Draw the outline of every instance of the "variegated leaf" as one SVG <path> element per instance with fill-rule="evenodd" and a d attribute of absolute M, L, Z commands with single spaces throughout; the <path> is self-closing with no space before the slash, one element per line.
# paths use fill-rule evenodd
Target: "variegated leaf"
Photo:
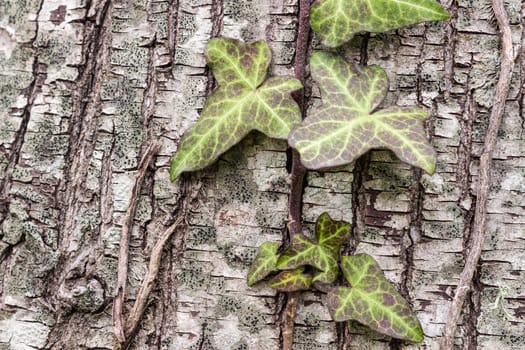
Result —
<path fill-rule="evenodd" d="M 247 282 L 248 286 L 251 286 L 267 277 L 270 274 L 275 271 L 277 271 L 276 267 L 276 263 L 279 256 L 277 252 L 279 248 L 279 243 L 273 242 L 264 242 L 259 248 L 256 256 L 249 270 L 247 278 Z"/>
<path fill-rule="evenodd" d="M 235 39 L 219 38 L 210 40 L 206 48 L 206 56 L 210 67 L 213 71 L 219 86 L 207 100 L 198 121 L 183 137 L 176 153 L 171 162 L 170 177 L 173 182 L 183 172 L 201 169 L 212 163 L 223 153 L 241 140 L 252 130 L 258 130 L 271 137 L 285 139 L 292 127 L 300 123 L 301 117 L 298 105 L 291 96 L 291 92 L 302 88 L 301 81 L 291 77 L 273 77 L 265 80 L 271 59 L 271 52 L 266 43 L 262 41 L 247 45 Z"/>
<path fill-rule="evenodd" d="M 383 32 L 426 21 L 445 20 L 449 18 L 449 14 L 435 0 L 317 0 L 312 6 L 310 14 L 310 23 L 312 28 L 321 38 L 324 44 L 331 47 L 337 47 L 348 41 L 357 33 L 362 31 L 371 32 Z"/>
<path fill-rule="evenodd" d="M 377 262 L 370 256 L 366 254 L 358 254 L 358 255 L 342 257 L 341 267 L 344 275 L 352 287 L 337 287 L 328 293 L 328 307 L 333 319 L 337 321 L 355 320 L 381 333 L 392 337 L 420 343 L 423 339 L 423 332 L 419 322 L 408 303 L 385 277 Z"/>
<path fill-rule="evenodd" d="M 387 76 L 383 69 L 377 66 L 360 67 L 348 62 L 338 55 L 325 52 L 317 52 L 312 55 L 310 64 L 312 76 L 321 89 L 322 105 L 311 113 L 300 125 L 293 129 L 289 136 L 289 144 L 298 150 L 304 165 L 310 169 L 318 169 L 350 163 L 369 150 L 377 148 L 386 148 L 391 150 L 403 161 L 423 169 L 430 174 L 434 172 L 436 159 L 435 152 L 427 140 L 423 124 L 428 115 L 426 111 L 417 107 L 391 107 L 375 111 L 386 95 L 388 87 Z"/>

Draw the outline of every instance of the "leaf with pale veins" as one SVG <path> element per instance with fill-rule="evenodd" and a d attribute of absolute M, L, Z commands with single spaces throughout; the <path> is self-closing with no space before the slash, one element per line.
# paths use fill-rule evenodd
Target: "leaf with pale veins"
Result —
<path fill-rule="evenodd" d="M 279 243 L 273 242 L 264 242 L 259 248 L 256 257 L 253 262 L 248 273 L 247 280 L 248 286 L 251 286 L 265 278 L 273 272 L 277 270 L 276 265 L 279 255 L 278 256 Z"/>
<path fill-rule="evenodd" d="M 331 290 L 327 295 L 329 311 L 334 321 L 340 321 L 355 320 L 381 333 L 396 338 L 420 343 L 423 339 L 423 333 L 420 323 L 407 302 L 385 277 L 379 265 L 369 254 L 358 254 L 353 256 L 342 256 L 341 268 L 346 279 L 350 284 L 350 288 L 344 287 L 337 287 Z"/>
<path fill-rule="evenodd" d="M 301 81 L 291 77 L 278 76 L 265 79 L 271 59 L 271 53 L 267 44 L 262 41 L 251 44 L 245 44 L 237 40 L 225 38 L 209 40 L 206 49 L 206 57 L 219 86 L 208 98 L 198 121 L 183 137 L 176 153 L 171 162 L 170 177 L 173 182 L 183 172 L 201 169 L 212 163 L 223 153 L 237 143 L 254 129 L 274 138 L 286 139 L 292 127 L 300 123 L 301 115 L 298 105 L 291 96 L 291 92 L 302 89 Z"/>
<path fill-rule="evenodd" d="M 385 97 L 388 89 L 388 79 L 383 69 L 375 65 L 363 67 L 354 65 L 337 55 L 325 52 L 317 52 L 312 55 L 310 64 L 312 77 L 319 85 L 322 96 L 322 105 L 303 121 L 302 124 L 293 129 L 289 136 L 289 144 L 298 150 L 303 164 L 310 169 L 320 169 L 350 163 L 371 149 L 384 148 L 392 150 L 402 161 L 421 168 L 430 174 L 434 173 L 436 160 L 435 151 L 428 142 L 422 122 L 430 116 L 426 111 L 417 107 L 400 107 L 394 106 L 379 110 L 376 110 Z"/>
<path fill-rule="evenodd" d="M 310 14 L 310 24 L 312 28 L 321 39 L 325 45 L 332 47 L 340 46 L 351 39 L 356 33 L 364 31 L 369 32 L 383 32 L 426 21 L 445 20 L 449 18 L 449 14 L 435 0 L 317 0 L 312 6 Z"/>
<path fill-rule="evenodd" d="M 340 247 L 348 236 L 350 232 L 350 224 L 343 221 L 333 221 L 327 213 L 323 213 L 318 219 L 316 223 L 316 237 L 319 242 L 315 243 L 302 234 L 293 235 L 290 246 L 280 255 L 276 265 L 277 269 L 294 269 L 302 266 L 309 265 L 314 267 L 319 271 L 314 275 L 313 282 L 323 284 L 329 284 L 335 281 L 339 273 L 338 260 Z"/>

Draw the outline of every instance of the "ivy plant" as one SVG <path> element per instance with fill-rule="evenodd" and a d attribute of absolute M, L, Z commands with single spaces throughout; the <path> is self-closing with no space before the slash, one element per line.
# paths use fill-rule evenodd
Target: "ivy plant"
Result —
<path fill-rule="evenodd" d="M 342 57 L 326 52 L 316 52 L 311 56 L 310 65 L 312 78 L 318 83 L 322 97 L 322 105 L 308 116 L 302 124 L 294 129 L 289 136 L 289 144 L 300 152 L 303 164 L 310 169 L 317 169 L 350 163 L 369 150 L 375 148 L 387 148 L 393 151 L 401 160 L 423 169 L 429 173 L 433 173 L 435 165 L 435 152 L 427 140 L 422 121 L 430 116 L 425 110 L 417 107 L 402 107 L 392 106 L 380 110 L 376 110 L 386 95 L 388 88 L 388 81 L 385 71 L 377 65 L 359 67 L 346 61 Z"/>
<path fill-rule="evenodd" d="M 276 271 L 285 270 L 271 280 L 270 287 L 282 291 L 294 291 L 309 288 L 312 283 L 322 289 L 321 285 L 333 283 L 337 278 L 339 271 L 338 264 L 340 247 L 350 233 L 350 226 L 346 221 L 333 221 L 327 213 L 323 213 L 317 220 L 315 228 L 317 242 L 312 241 L 304 235 L 298 234 L 293 236 L 290 246 L 280 254 L 277 253 L 278 243 L 265 242 L 260 248 L 248 274 L 247 281 L 250 286 Z M 313 268 L 313 273 L 303 274 L 305 266 Z M 289 283 L 282 283 L 285 279 Z"/>
<path fill-rule="evenodd" d="M 194 126 L 185 133 L 171 162 L 170 177 L 173 182 L 183 172 L 201 169 L 212 163 L 222 154 L 254 129 L 274 138 L 287 139 L 290 146 L 297 150 L 305 167 L 309 169 L 322 169 L 350 163 L 371 149 L 384 148 L 392 150 L 400 160 L 431 173 L 435 171 L 436 155 L 426 136 L 423 123 L 429 116 L 425 110 L 418 107 L 380 106 L 388 90 L 388 80 L 385 71 L 377 65 L 361 66 L 354 64 L 331 52 L 317 51 L 310 58 L 311 75 L 321 92 L 322 102 L 319 107 L 307 111 L 305 120 L 301 121 L 301 110 L 290 94 L 303 86 L 298 79 L 284 76 L 266 78 L 272 54 L 264 41 L 249 44 L 228 37 L 209 40 L 204 54 L 219 86 L 207 99 L 200 117 Z M 377 262 L 367 253 L 340 257 L 340 248 L 350 234 L 350 224 L 343 221 L 335 221 L 325 212 L 318 219 L 315 226 L 315 241 L 300 233 L 292 236 L 290 244 L 285 248 L 276 242 L 266 242 L 261 245 L 248 273 L 247 282 L 250 287 L 266 279 L 270 287 L 280 291 L 291 292 L 313 288 L 325 293 L 330 314 L 335 321 L 355 320 L 385 335 L 414 342 L 422 341 L 423 333 L 419 322 L 407 302 L 384 276 Z M 435 0 L 316 0 L 310 11 L 310 26 L 325 46 L 336 47 L 348 42 L 355 34 L 363 31 L 382 32 L 425 21 L 444 20 L 450 16 Z M 340 270 L 342 270 L 345 281 L 338 285 Z"/>
<path fill-rule="evenodd" d="M 310 13 L 310 23 L 312 28 L 326 46 L 337 47 L 347 42 L 357 33 L 364 31 L 377 33 L 391 30 L 426 21 L 445 20 L 449 18 L 449 14 L 435 0 L 318 0 L 312 6 Z"/>
<path fill-rule="evenodd" d="M 420 343 L 423 339 L 423 333 L 420 323 L 412 311 L 407 301 L 399 294 L 395 288 L 385 277 L 378 263 L 369 254 L 358 254 L 353 256 L 343 256 L 341 260 L 341 269 L 350 287 L 335 287 L 328 294 L 328 307 L 332 318 L 336 321 L 356 320 L 376 331 L 395 338 Z"/>
<path fill-rule="evenodd" d="M 250 287 L 270 276 L 268 283 L 269 287 L 284 292 L 307 290 L 312 286 L 319 291 L 327 292 L 327 305 L 334 321 L 342 321 L 355 320 L 381 333 L 395 338 L 416 342 L 422 341 L 423 335 L 421 325 L 407 302 L 384 276 L 377 262 L 369 254 L 359 254 L 352 256 L 344 256 L 339 259 L 341 245 L 350 234 L 350 224 L 344 221 L 333 221 L 327 213 L 323 213 L 317 220 L 315 228 L 317 244 L 302 234 L 293 236 L 290 246 L 279 255 L 278 244 L 274 242 L 266 242 L 261 245 L 248 273 L 247 281 Z M 341 269 L 349 286 L 332 286 L 339 274 L 339 261 L 341 261 Z"/>
<path fill-rule="evenodd" d="M 207 44 L 205 54 L 209 65 L 219 86 L 207 99 L 200 117 L 196 123 L 183 137 L 176 153 L 171 162 L 170 175 L 172 182 L 183 172 L 201 169 L 212 163 L 223 153 L 241 140 L 252 130 L 257 130 L 273 138 L 286 139 L 292 127 L 300 122 L 301 114 L 298 106 L 289 93 L 303 88 L 301 82 L 293 77 L 273 77 L 266 79 L 267 72 L 271 61 L 271 53 L 267 44 L 262 41 L 251 44 L 228 38 L 211 39 Z"/>

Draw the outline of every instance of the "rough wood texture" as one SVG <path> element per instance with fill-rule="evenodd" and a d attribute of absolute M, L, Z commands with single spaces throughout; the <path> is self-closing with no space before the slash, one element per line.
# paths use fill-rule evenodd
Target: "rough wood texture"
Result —
<path fill-rule="evenodd" d="M 137 201 L 130 237 L 128 275 L 124 314 L 132 307 L 148 266 L 150 253 L 157 240 L 182 213 L 186 221 L 164 250 L 159 277 L 130 349 L 278 349 L 283 297 L 266 288 L 247 288 L 244 278 L 257 246 L 265 240 L 280 241 L 286 228 L 289 180 L 286 144 L 253 133 L 207 170 L 185 176 L 174 184 L 168 181 L 168 164 L 182 134 L 197 118 L 206 96 L 215 87 L 202 52 L 209 37 L 221 35 L 249 40 L 268 39 L 274 55 L 272 73 L 292 75 L 298 12 L 298 0 L 185 0 L 157 1 L 3 0 L 0 9 L 0 349 L 112 349 L 115 341 L 111 316 L 116 283 L 120 235 L 131 200 Z M 400 163 L 388 152 L 377 150 L 353 165 L 307 176 L 303 210 L 307 231 L 320 213 L 327 210 L 333 218 L 352 221 L 354 237 L 344 250 L 371 253 L 415 307 L 427 336 L 422 345 L 407 345 L 368 333 L 359 327 L 333 324 L 319 294 L 305 292 L 298 300 L 294 349 L 436 349 L 470 241 L 479 160 L 499 71 L 500 39 L 489 0 L 449 1 L 444 4 L 452 14 L 450 22 L 419 25 L 383 35 L 359 36 L 344 49 L 349 59 L 383 65 L 391 80 L 388 102 L 400 105 L 418 103 L 433 112 L 427 130 L 439 154 L 437 172 L 431 177 Z M 457 349 L 521 349 L 525 341 L 525 231 L 525 133 L 525 54 L 517 62 L 494 155 L 488 204 L 486 239 L 475 281 L 460 320 L 456 339 Z M 152 139 L 162 143 L 154 168 L 147 170 L 141 192 L 135 199 L 131 192 L 141 158 Z M 506 4 L 515 45 L 524 42 L 525 6 L 518 0 L 508 0 Z"/>

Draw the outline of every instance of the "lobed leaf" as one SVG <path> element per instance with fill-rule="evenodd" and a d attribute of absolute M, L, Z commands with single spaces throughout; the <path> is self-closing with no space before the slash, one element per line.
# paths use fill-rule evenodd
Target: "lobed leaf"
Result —
<path fill-rule="evenodd" d="M 335 281 L 339 273 L 339 269 L 337 261 L 339 255 L 339 251 L 335 252 L 323 246 L 318 245 L 314 256 L 312 261 L 310 265 L 315 267 L 322 272 L 316 274 L 313 280 L 315 282 L 319 282 L 325 284 L 329 284 Z"/>
<path fill-rule="evenodd" d="M 350 163 L 371 149 L 384 148 L 392 150 L 402 161 L 421 168 L 430 174 L 434 172 L 436 159 L 435 152 L 427 140 L 423 124 L 428 115 L 425 110 L 415 107 L 390 107 L 379 111 L 375 111 L 386 95 L 388 87 L 387 76 L 383 69 L 375 65 L 364 67 L 356 66 L 337 55 L 325 52 L 317 52 L 312 55 L 310 63 L 312 77 L 320 86 L 323 104 L 303 121 L 300 125 L 293 129 L 289 136 L 289 144 L 298 150 L 303 164 L 310 169 L 318 169 Z"/>
<path fill-rule="evenodd" d="M 281 270 L 294 269 L 304 265 L 310 265 L 314 261 L 317 245 L 304 235 L 300 234 L 297 234 L 292 237 L 290 245 L 287 249 L 283 251 L 279 257 L 277 262 L 276 267 Z"/>
<path fill-rule="evenodd" d="M 251 286 L 267 277 L 270 274 L 276 270 L 276 263 L 279 256 L 277 252 L 279 248 L 279 243 L 273 242 L 264 242 L 259 248 L 256 256 L 249 270 L 247 278 L 247 282 L 248 286 Z"/>
<path fill-rule="evenodd" d="M 269 281 L 269 286 L 272 288 L 282 292 L 292 292 L 302 290 L 308 290 L 312 283 L 312 276 L 308 274 L 304 274 L 304 267 L 302 267 L 292 270 L 286 270 L 281 272 Z"/>
<path fill-rule="evenodd" d="M 337 287 L 328 293 L 328 307 L 333 319 L 337 321 L 356 320 L 376 331 L 393 337 L 420 343 L 423 339 L 423 333 L 420 323 L 412 311 L 407 301 L 400 295 L 392 284 L 386 279 L 377 262 L 370 256 L 366 254 L 357 255 L 343 257 L 341 267 L 344 275 L 350 284 L 351 288 Z"/>
<path fill-rule="evenodd" d="M 291 92 L 302 89 L 301 81 L 291 77 L 272 77 L 265 81 L 271 58 L 271 51 L 263 40 L 252 44 L 245 44 L 237 40 L 225 38 L 219 38 L 208 41 L 205 54 L 219 86 L 208 98 L 198 121 L 183 137 L 176 153 L 171 162 L 170 177 L 173 182 L 183 172 L 201 169 L 212 163 L 223 153 L 241 140 L 252 130 L 257 130 L 271 137 L 285 139 L 293 126 L 300 122 L 301 116 L 298 105 L 291 96 Z"/>
<path fill-rule="evenodd" d="M 320 271 L 313 277 L 313 282 L 324 284 L 328 284 L 334 282 L 337 278 L 339 271 L 337 262 L 340 248 L 350 231 L 350 224 L 343 221 L 333 221 L 327 213 L 323 213 L 318 219 L 316 223 L 316 236 L 318 240 L 317 244 L 312 241 L 302 234 L 294 235 L 289 248 L 284 251 L 279 258 L 276 265 L 278 269 L 292 269 L 306 265 L 312 266 Z"/>
<path fill-rule="evenodd" d="M 321 214 L 318 218 L 316 222 L 315 230 L 316 234 L 316 238 L 319 244 L 320 245 L 330 250 L 334 253 L 338 255 L 340 248 L 344 241 L 350 234 L 351 225 L 347 222 L 343 221 L 335 221 L 331 219 L 327 212 Z"/>
<path fill-rule="evenodd" d="M 383 32 L 426 21 L 445 20 L 449 18 L 449 14 L 435 0 L 317 0 L 312 6 L 310 13 L 310 24 L 312 28 L 320 37 L 325 45 L 332 47 L 337 47 L 348 41 L 357 33 L 362 31 L 373 32 Z"/>

